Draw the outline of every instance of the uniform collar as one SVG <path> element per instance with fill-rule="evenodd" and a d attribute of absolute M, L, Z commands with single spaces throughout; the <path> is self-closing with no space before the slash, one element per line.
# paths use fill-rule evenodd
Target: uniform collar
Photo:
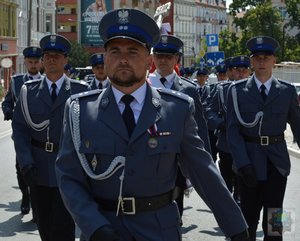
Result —
<path fill-rule="evenodd" d="M 266 86 L 267 92 L 269 92 L 272 84 L 273 76 L 271 76 L 264 84 L 265 88 Z M 254 75 L 253 74 L 254 78 L 256 84 L 258 88 L 259 90 L 262 84 L 262 82 L 257 78 L 255 74 Z"/>
<path fill-rule="evenodd" d="M 66 77 L 66 76 L 64 73 L 61 78 L 56 81 L 55 83 L 57 87 L 57 92 L 59 92 L 59 90 L 60 90 L 64 80 Z M 48 87 L 50 91 L 52 87 L 51 86 L 53 82 L 47 78 L 47 75 L 46 77 L 46 82 L 48 86 Z"/>
<path fill-rule="evenodd" d="M 140 106 L 141 105 L 144 103 L 146 92 L 146 86 L 147 88 L 146 81 L 144 84 L 132 93 L 130 94 L 135 98 L 135 102 L 136 100 Z M 123 98 L 124 93 L 120 91 L 113 86 L 112 85 L 112 90 L 115 97 L 117 103 L 119 104 L 121 100 L 122 96 Z"/>

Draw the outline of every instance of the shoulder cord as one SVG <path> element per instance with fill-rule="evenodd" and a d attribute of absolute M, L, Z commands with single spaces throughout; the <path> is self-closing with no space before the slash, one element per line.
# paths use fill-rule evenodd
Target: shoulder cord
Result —
<path fill-rule="evenodd" d="M 78 158 L 79 158 L 81 165 L 87 175 L 91 178 L 95 180 L 103 180 L 107 179 L 113 175 L 116 171 L 125 166 L 126 157 L 122 156 L 118 156 L 113 159 L 110 165 L 106 171 L 100 174 L 96 175 L 94 173 L 91 169 L 86 158 L 85 154 L 79 152 L 79 148 L 81 144 L 80 133 L 80 109 L 79 98 L 77 98 L 71 102 L 70 111 L 69 113 L 70 127 L 72 138 Z M 118 216 L 120 207 L 123 208 L 123 201 L 122 194 L 124 175 L 124 168 L 119 178 L 120 180 L 120 187 L 119 191 L 117 211 L 116 216 Z M 92 162 L 96 162 L 95 154 Z"/>
<path fill-rule="evenodd" d="M 71 106 L 69 114 L 70 120 L 70 126 L 72 137 L 73 142 L 79 159 L 81 164 L 81 165 L 88 176 L 93 179 L 98 180 L 102 180 L 106 179 L 110 177 L 119 169 L 125 166 L 125 157 L 121 156 L 118 156 L 114 158 L 109 167 L 104 173 L 97 175 L 94 174 L 89 165 L 85 155 L 84 154 L 79 152 L 80 144 L 81 146 L 80 133 L 80 109 L 79 100 L 78 98 L 71 102 Z M 95 159 L 95 155 L 94 158 L 92 159 Z"/>
<path fill-rule="evenodd" d="M 220 99 L 222 108 L 226 114 L 227 111 L 227 108 L 225 104 L 224 95 L 224 90 L 222 85 L 218 85 Z"/>
<path fill-rule="evenodd" d="M 244 122 L 244 121 L 241 116 L 240 113 L 238 105 L 237 94 L 235 86 L 232 86 L 232 92 L 231 90 L 233 101 L 234 109 L 237 117 L 241 125 L 242 125 L 247 128 L 251 128 L 257 125 L 258 121 L 260 121 L 259 128 L 259 136 L 261 133 L 261 129 L 263 117 L 263 111 L 260 111 L 256 113 L 254 121 L 252 123 L 248 123 Z"/>
<path fill-rule="evenodd" d="M 38 124 L 34 123 L 31 118 L 29 112 L 27 98 L 27 86 L 25 85 L 23 85 L 20 92 L 20 102 L 23 115 L 27 123 L 30 127 L 36 131 L 41 131 L 48 127 L 50 122 L 50 120 L 46 120 Z"/>

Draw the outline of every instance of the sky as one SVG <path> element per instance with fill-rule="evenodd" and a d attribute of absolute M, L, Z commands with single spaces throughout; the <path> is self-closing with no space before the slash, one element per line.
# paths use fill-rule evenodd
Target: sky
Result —
<path fill-rule="evenodd" d="M 230 7 L 229 6 L 232 2 L 232 0 L 226 0 L 226 8 Z"/>

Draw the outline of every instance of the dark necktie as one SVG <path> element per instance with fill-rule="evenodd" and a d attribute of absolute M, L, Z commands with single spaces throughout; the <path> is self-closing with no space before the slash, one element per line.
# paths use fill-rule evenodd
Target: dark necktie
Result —
<path fill-rule="evenodd" d="M 160 80 L 163 86 L 165 86 L 165 82 L 168 80 L 164 77 L 161 77 Z"/>
<path fill-rule="evenodd" d="M 266 100 L 267 96 L 266 91 L 265 93 L 266 88 L 265 85 L 262 84 L 260 87 L 260 93 L 264 101 Z"/>
<path fill-rule="evenodd" d="M 99 81 L 98 87 L 99 89 L 103 89 L 103 84 L 100 82 Z"/>
<path fill-rule="evenodd" d="M 199 94 L 201 97 L 202 93 L 202 87 L 199 87 Z"/>
<path fill-rule="evenodd" d="M 52 83 L 51 88 L 52 88 L 51 97 L 53 104 L 55 101 L 57 96 L 56 91 L 57 85 L 54 83 Z"/>
<path fill-rule="evenodd" d="M 33 77 L 31 76 L 28 77 L 29 80 L 33 80 Z"/>
<path fill-rule="evenodd" d="M 135 127 L 135 123 L 134 114 L 130 106 L 130 104 L 134 99 L 134 97 L 130 95 L 124 95 L 121 99 L 121 101 L 125 104 L 125 108 L 122 114 L 123 119 L 127 128 L 129 136 L 130 137 Z"/>

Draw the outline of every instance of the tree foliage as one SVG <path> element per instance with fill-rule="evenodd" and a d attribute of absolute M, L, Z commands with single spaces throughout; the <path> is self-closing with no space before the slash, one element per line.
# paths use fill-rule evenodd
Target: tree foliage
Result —
<path fill-rule="evenodd" d="M 292 27 L 298 27 L 296 28 L 300 29 L 300 0 L 289 0 L 284 2 L 286 2 L 286 5 L 287 11 L 290 17 L 289 25 Z"/>
<path fill-rule="evenodd" d="M 295 38 L 288 35 L 287 27 L 290 25 L 286 25 L 279 9 L 273 7 L 270 0 L 233 0 L 229 7 L 230 14 L 234 17 L 233 24 L 242 32 L 241 36 L 237 38 L 236 34 L 224 32 L 220 34 L 222 39 L 220 42 L 226 56 L 230 56 L 240 54 L 249 54 L 246 48 L 246 42 L 252 37 L 261 35 L 273 37 L 278 41 L 281 47 L 278 53 L 279 61 L 299 61 L 299 44 L 300 34 Z M 286 1 L 288 13 L 293 20 L 290 21 L 291 26 L 296 26 L 300 27 L 300 8 L 299 10 L 300 0 L 291 0 Z M 245 14 L 241 14 L 242 10 Z"/>
<path fill-rule="evenodd" d="M 82 45 L 76 42 L 71 42 L 71 51 L 68 57 L 69 57 L 69 62 L 72 66 L 77 67 L 86 67 L 88 64 L 89 66 L 89 61 L 90 55 Z"/>

